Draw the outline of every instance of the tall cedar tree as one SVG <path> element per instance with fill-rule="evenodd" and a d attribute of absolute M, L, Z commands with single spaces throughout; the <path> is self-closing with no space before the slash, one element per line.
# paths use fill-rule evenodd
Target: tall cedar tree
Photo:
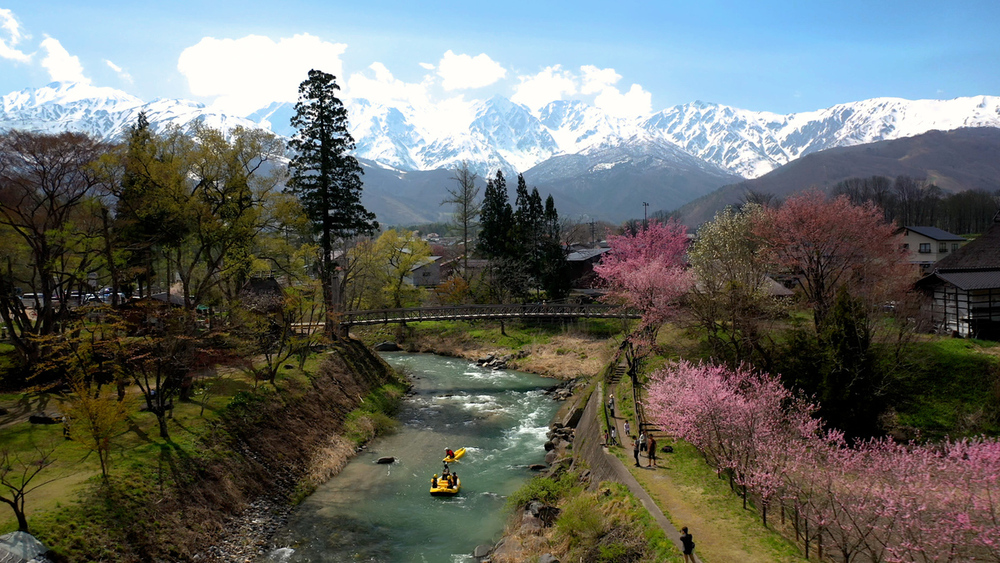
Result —
<path fill-rule="evenodd" d="M 514 215 L 508 199 L 505 179 L 502 172 L 498 170 L 494 179 L 488 180 L 485 192 L 480 215 L 480 230 L 477 248 L 477 252 L 485 258 L 490 259 L 511 257 L 512 251 L 512 233 L 514 225 Z"/>
<path fill-rule="evenodd" d="M 354 140 L 348 131 L 348 112 L 336 94 L 339 88 L 333 75 L 316 70 L 309 70 L 308 78 L 299 85 L 299 97 L 291 123 L 298 131 L 289 144 L 295 154 L 289 165 L 291 176 L 288 189 L 299 197 L 306 212 L 320 237 L 322 256 L 320 263 L 325 305 L 328 315 L 338 309 L 342 299 L 333 252 L 334 240 L 373 233 L 379 228 L 374 214 L 365 209 L 361 202 L 363 171 L 356 158 L 349 153 L 355 148 Z M 333 335 L 333 323 L 327 323 L 327 335 Z"/>
<path fill-rule="evenodd" d="M 541 258 L 540 277 L 542 288 L 550 298 L 561 299 L 568 294 L 570 287 L 569 267 L 567 260 L 567 254 L 561 242 L 561 227 L 553 198 L 550 194 L 546 199 L 543 218 L 542 237 L 540 244 L 540 254 Z"/>

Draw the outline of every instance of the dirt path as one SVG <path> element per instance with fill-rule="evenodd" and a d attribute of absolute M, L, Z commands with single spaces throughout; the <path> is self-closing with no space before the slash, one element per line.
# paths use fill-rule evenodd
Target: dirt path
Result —
<path fill-rule="evenodd" d="M 704 483 L 684 478 L 685 468 L 668 454 L 658 453 L 654 468 L 647 467 L 649 462 L 646 453 L 640 453 L 640 467 L 634 466 L 632 442 L 624 430 L 625 419 L 618 408 L 615 418 L 611 419 L 616 427 L 625 461 L 621 467 L 633 476 L 644 494 L 648 494 L 672 524 L 663 528 L 669 538 L 677 540 L 680 527 L 688 527 L 696 544 L 695 555 L 698 561 L 712 563 L 799 563 L 807 560 L 788 552 L 796 551 L 786 545 L 774 547 L 775 538 L 764 532 L 755 521 L 738 512 L 739 501 L 735 496 L 725 491 L 713 490 Z M 652 432 L 659 448 L 674 441 L 660 432 Z M 627 380 L 619 389 L 631 393 Z M 633 435 L 638 434 L 632 419 L 630 429 Z M 624 394 L 616 392 L 614 396 L 619 397 Z M 692 463 L 704 463 L 696 459 Z"/>

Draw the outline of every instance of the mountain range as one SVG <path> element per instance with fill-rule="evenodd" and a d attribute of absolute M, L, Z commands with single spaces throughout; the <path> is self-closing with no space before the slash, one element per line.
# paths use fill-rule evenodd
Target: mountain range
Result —
<path fill-rule="evenodd" d="M 443 220 L 450 210 L 441 206 L 453 167 L 465 160 L 484 178 L 499 169 L 509 175 L 522 171 L 529 184 L 553 195 L 561 214 L 616 221 L 641 215 L 644 201 L 654 210 L 673 210 L 721 187 L 762 176 L 815 152 L 910 137 L 934 130 L 947 131 L 965 127 L 1000 127 L 1000 97 L 984 96 L 939 100 L 869 99 L 809 112 L 781 115 L 701 102 L 678 105 L 639 119 L 617 118 L 581 101 L 557 100 L 536 112 L 497 95 L 446 111 L 439 108 L 383 105 L 359 98 L 346 100 L 357 155 L 366 169 L 364 203 L 385 224 L 405 224 Z M 49 132 L 79 130 L 105 140 L 117 140 L 143 110 L 154 129 L 197 122 L 225 130 L 238 126 L 266 128 L 286 138 L 294 133 L 289 124 L 294 106 L 278 102 L 245 116 L 229 116 L 189 100 L 161 99 L 145 102 L 122 91 L 75 83 L 53 83 L 44 87 L 14 92 L 0 98 L 0 130 L 15 128 Z"/>

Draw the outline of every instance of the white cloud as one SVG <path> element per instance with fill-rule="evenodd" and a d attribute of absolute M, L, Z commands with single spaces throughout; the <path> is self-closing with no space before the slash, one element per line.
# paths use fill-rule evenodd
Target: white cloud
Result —
<path fill-rule="evenodd" d="M 130 74 L 121 67 L 109 60 L 105 59 L 104 61 L 107 65 L 110 68 L 119 75 L 119 77 L 130 84 L 133 84 L 133 79 Z"/>
<path fill-rule="evenodd" d="M 420 83 L 408 83 L 394 77 L 384 64 L 377 62 L 370 65 L 365 71 L 351 74 L 345 89 L 345 97 L 351 99 L 363 98 L 373 103 L 396 107 L 402 111 L 414 126 L 435 135 L 453 135 L 467 132 L 474 113 L 474 102 L 467 101 L 461 95 L 441 100 L 432 95 L 431 90 L 436 80 L 435 75 L 427 73 Z"/>
<path fill-rule="evenodd" d="M 437 74 L 442 78 L 442 87 L 447 91 L 459 89 L 467 89 L 478 88 L 490 85 L 505 77 L 508 72 L 502 66 L 484 53 L 474 57 L 464 54 L 458 55 L 448 50 L 438 64 Z"/>
<path fill-rule="evenodd" d="M 420 62 L 419 65 L 420 66 L 426 70 L 433 70 L 436 66 L 430 63 Z"/>
<path fill-rule="evenodd" d="M 252 35 L 237 39 L 216 39 L 208 36 L 182 52 L 178 61 L 178 70 L 187 78 L 191 93 L 197 96 L 216 97 L 212 107 L 238 115 L 245 115 L 274 101 L 293 102 L 297 100 L 298 85 L 307 78 L 308 70 L 317 69 L 334 75 L 342 81 L 342 62 L 340 58 L 347 48 L 346 44 L 328 42 L 308 34 L 299 34 L 289 38 L 282 38 L 276 42 L 268 37 Z"/>
<path fill-rule="evenodd" d="M 12 60 L 19 62 L 25 63 L 30 61 L 31 56 L 15 48 L 23 37 L 20 27 L 11 10 L 0 8 L 0 58 Z"/>
<path fill-rule="evenodd" d="M 47 53 L 40 63 L 48 72 L 52 81 L 67 82 L 76 82 L 86 84 L 90 84 L 90 79 L 83 74 L 83 68 L 78 57 L 69 54 L 57 39 L 48 36 L 39 44 Z"/>
<path fill-rule="evenodd" d="M 389 105 L 404 104 L 416 106 L 429 103 L 428 94 L 428 88 L 433 80 L 432 76 L 428 75 L 421 83 L 406 83 L 394 77 L 384 64 L 376 62 L 367 67 L 369 72 L 352 73 L 344 89 L 345 97 L 352 98 L 363 98 L 375 103 Z"/>
<path fill-rule="evenodd" d="M 563 70 L 559 64 L 545 68 L 537 74 L 532 76 L 518 76 L 519 83 L 515 88 L 515 92 L 510 99 L 516 103 L 523 104 L 533 110 L 537 110 L 549 103 L 556 100 L 562 99 L 564 95 L 573 95 L 577 93 L 577 80 L 571 72 Z"/>
<path fill-rule="evenodd" d="M 602 69 L 592 65 L 585 65 L 580 68 L 582 75 L 582 82 L 581 93 L 586 94 L 595 94 L 601 92 L 606 88 L 615 84 L 623 77 L 616 73 L 614 69 L 610 68 Z"/>
<path fill-rule="evenodd" d="M 608 87 L 595 97 L 594 105 L 603 110 L 609 115 L 616 117 L 630 118 L 651 113 L 651 93 L 647 92 L 639 84 L 633 84 L 627 93 L 622 94 L 617 88 Z"/>

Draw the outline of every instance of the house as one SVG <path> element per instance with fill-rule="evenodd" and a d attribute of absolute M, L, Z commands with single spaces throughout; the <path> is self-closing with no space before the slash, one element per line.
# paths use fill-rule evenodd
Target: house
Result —
<path fill-rule="evenodd" d="M 964 246 L 968 241 L 964 238 L 935 227 L 907 226 L 899 229 L 903 236 L 904 248 L 909 250 L 909 262 L 920 266 L 922 275 L 931 272 L 933 264 Z"/>
<path fill-rule="evenodd" d="M 571 286 L 575 289 L 594 289 L 598 277 L 594 271 L 594 266 L 599 263 L 604 254 L 611 250 L 607 247 L 598 247 L 600 248 L 585 249 L 577 250 L 569 253 L 566 258 L 571 282 Z"/>
<path fill-rule="evenodd" d="M 435 287 L 441 283 L 441 256 L 430 256 L 418 265 L 411 269 L 409 279 L 414 286 L 419 287 Z"/>
<path fill-rule="evenodd" d="M 482 275 L 488 266 L 489 261 L 485 259 L 477 259 L 469 258 L 466 262 L 465 257 L 461 255 L 446 261 L 442 261 L 440 265 L 441 274 L 441 279 L 447 280 L 453 276 L 462 275 L 463 269 L 467 266 L 468 270 L 467 273 L 469 278 L 474 278 Z"/>
<path fill-rule="evenodd" d="M 934 264 L 932 273 L 917 282 L 916 287 L 928 297 L 927 309 L 934 324 L 936 332 L 966 337 L 1000 340 L 1000 212 L 991 227 L 980 237 L 956 249 Z"/>

